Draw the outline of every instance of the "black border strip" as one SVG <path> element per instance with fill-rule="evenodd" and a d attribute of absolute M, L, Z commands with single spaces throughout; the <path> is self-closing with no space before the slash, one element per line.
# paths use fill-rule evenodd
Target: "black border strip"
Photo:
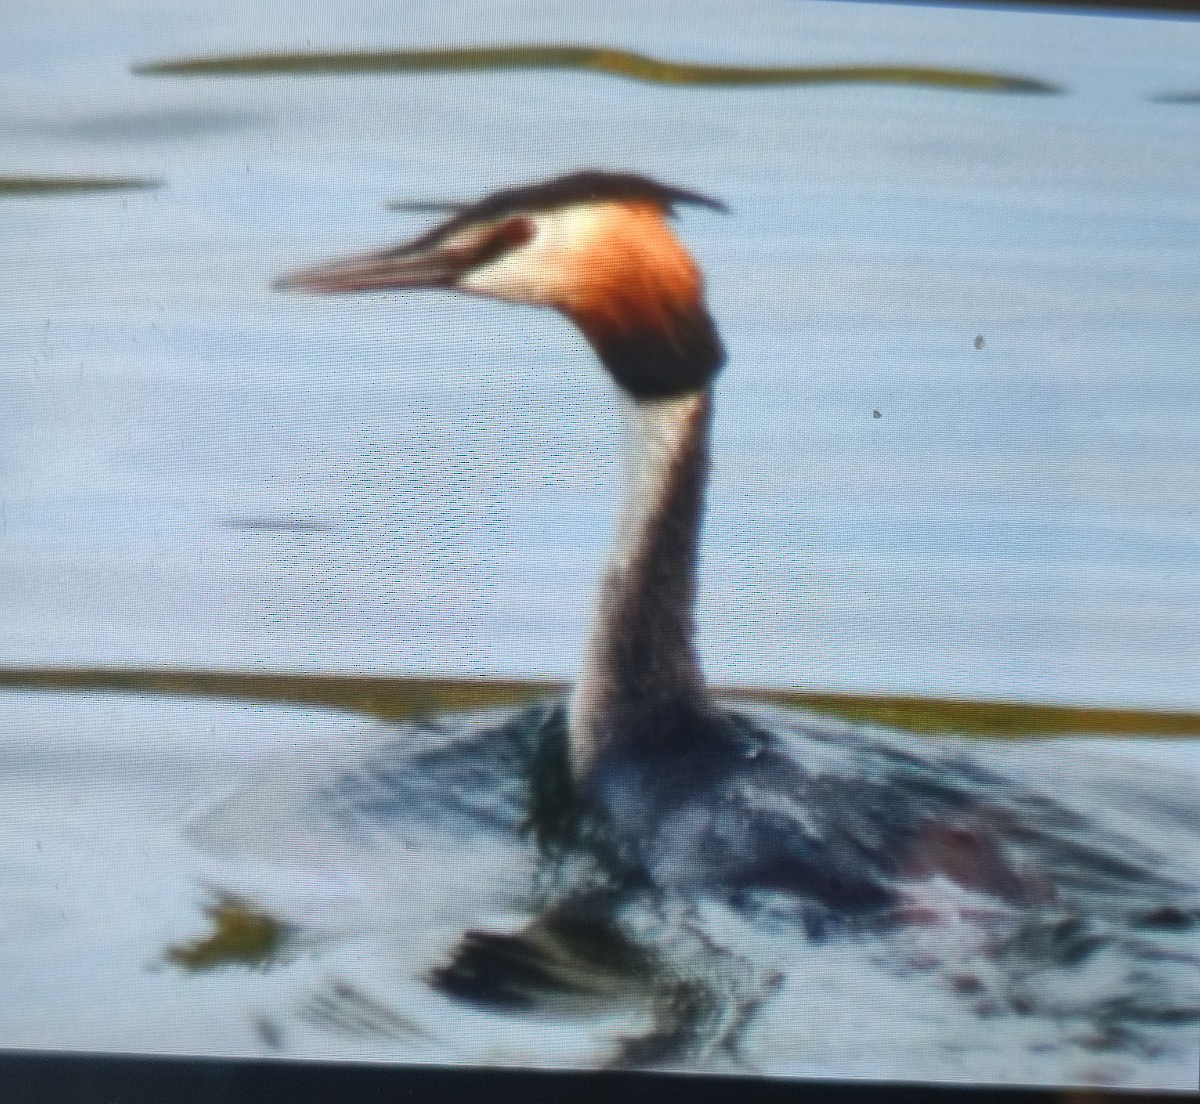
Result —
<path fill-rule="evenodd" d="M 650 1073 L 568 1073 L 465 1067 L 386 1066 L 347 1062 L 251 1061 L 0 1051 L 0 1098 L 7 1104 L 282 1104 L 335 1100 L 340 1104 L 396 1104 L 407 1101 L 431 1104 L 450 1102 L 535 1104 L 554 1102 L 620 1104 L 659 1104 L 663 1101 L 684 1101 L 691 1104 L 849 1104 L 864 1101 L 935 1104 L 961 1100 L 979 1104 L 1094 1104 L 1099 1101 L 1177 1101 L 1183 1097 L 1073 1089 L 1056 1090 L 864 1082 L 828 1082 Z"/>
<path fill-rule="evenodd" d="M 1200 16 L 1200 0 L 1046 0 L 1045 4 L 1031 0 L 852 0 L 864 4 L 898 5 L 911 7 L 998 11 L 1032 14 L 1070 14 L 1110 16 L 1133 18 L 1182 18 Z"/>

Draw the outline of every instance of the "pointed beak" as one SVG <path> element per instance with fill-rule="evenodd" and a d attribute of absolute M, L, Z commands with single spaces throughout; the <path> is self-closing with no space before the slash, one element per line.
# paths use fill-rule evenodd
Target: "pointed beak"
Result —
<path fill-rule="evenodd" d="M 472 258 L 459 250 L 436 245 L 427 247 L 413 244 L 354 256 L 285 274 L 273 283 L 275 290 L 328 294 L 423 288 L 450 288 L 472 265 Z"/>

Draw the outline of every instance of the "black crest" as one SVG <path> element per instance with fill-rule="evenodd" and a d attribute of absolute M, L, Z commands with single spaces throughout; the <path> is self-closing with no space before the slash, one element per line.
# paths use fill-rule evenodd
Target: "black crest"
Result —
<path fill-rule="evenodd" d="M 650 203 L 671 214 L 677 204 L 699 205 L 724 213 L 728 209 L 720 201 L 696 192 L 660 183 L 647 177 L 632 173 L 616 173 L 597 170 L 582 170 L 541 182 L 496 191 L 470 204 L 446 204 L 456 212 L 422 239 L 423 244 L 438 239 L 476 223 L 492 221 L 523 213 L 546 211 L 573 204 L 592 202 L 635 202 Z"/>

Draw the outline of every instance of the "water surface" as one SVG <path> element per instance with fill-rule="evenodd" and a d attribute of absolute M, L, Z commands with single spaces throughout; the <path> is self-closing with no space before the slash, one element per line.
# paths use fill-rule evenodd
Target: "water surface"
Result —
<path fill-rule="evenodd" d="M 1183 1086 L 1194 1068 L 1200 1012 L 1200 879 L 1195 756 L 1190 743 L 1064 740 L 1039 745 L 909 737 L 766 706 L 731 703 L 808 774 L 797 826 L 831 845 L 856 839 L 880 861 L 881 893 L 847 900 L 811 883 L 697 878 L 678 865 L 635 877 L 600 836 L 574 834 L 539 779 L 563 727 L 557 702 L 395 724 L 314 710 L 113 695 L 6 692 L 2 842 L 7 904 L 0 958 L 8 983 L 0 1034 L 11 1045 L 553 1066 L 661 1067 L 818 1076 Z"/>
<path fill-rule="evenodd" d="M 1200 585 L 1199 116 L 1189 108 L 1200 30 L 1191 22 L 755 0 L 730 21 L 727 4 L 471 6 L 347 4 L 298 16 L 293 4 L 133 0 L 115 11 L 62 0 L 0 15 L 0 190 L 0 667 L 1 1041 L 19 1046 L 562 1065 L 659 1065 L 785 1074 L 1194 1087 L 1198 1032 L 1196 787 Z M 725 199 L 730 216 L 689 213 L 678 227 L 701 261 L 732 360 L 721 382 L 699 622 L 707 671 L 796 764 L 808 799 L 776 808 L 823 840 L 879 838 L 875 905 L 838 911 L 803 884 L 632 883 L 568 832 L 570 802 L 546 812 L 545 751 L 562 732 L 558 696 L 574 670 L 615 501 L 617 405 L 579 338 L 554 316 L 440 295 L 320 301 L 274 295 L 273 278 L 299 264 L 418 233 L 435 215 L 386 205 L 470 199 L 491 188 L 585 166 L 636 170 Z M 207 76 L 170 64 L 206 58 Z"/>

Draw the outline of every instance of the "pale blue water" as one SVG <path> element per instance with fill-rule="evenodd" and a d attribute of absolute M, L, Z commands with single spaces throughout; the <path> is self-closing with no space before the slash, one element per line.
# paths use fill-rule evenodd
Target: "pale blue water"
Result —
<path fill-rule="evenodd" d="M 714 681 L 1198 708 L 1200 662 L 1200 375 L 1200 111 L 1153 97 L 1196 89 L 1200 28 L 1190 23 L 811 3 L 612 5 L 460 6 L 121 4 L 108 9 L 65 0 L 0 13 L 0 172 L 152 175 L 166 183 L 151 193 L 0 200 L 0 662 L 568 676 L 574 667 L 615 498 L 615 416 L 606 381 L 577 337 L 552 316 L 444 296 L 314 302 L 271 293 L 271 279 L 292 266 L 412 234 L 424 219 L 383 210 L 388 199 L 458 197 L 584 165 L 636 169 L 725 198 L 730 217 L 687 212 L 679 229 L 703 262 L 733 360 L 720 386 L 715 477 L 704 552 L 701 632 Z M 145 699 L 7 693 L 0 736 L 2 1044 L 569 1065 L 649 1062 L 654 1037 L 667 1064 L 784 1074 L 1194 1086 L 1197 1054 L 1195 747 L 1190 743 L 1064 741 L 977 747 L 826 726 L 782 711 L 758 711 L 795 761 L 828 774 L 838 795 L 866 779 L 935 799 L 930 841 L 896 877 L 913 922 L 831 933 L 786 901 L 688 888 L 594 910 L 655 964 L 599 999 L 551 993 L 535 1017 L 478 1007 L 431 981 L 481 932 L 514 935 L 548 921 L 547 865 L 512 820 L 521 764 L 494 765 L 474 742 L 512 720 L 497 714 L 414 730 L 314 711 Z M 909 63 L 1008 71 L 1065 85 L 1063 97 L 1018 97 L 898 88 L 664 89 L 575 73 L 182 80 L 132 76 L 132 63 L 207 52 L 496 42 L 596 42 L 683 60 L 768 64 Z M 203 905 L 219 892 L 239 893 L 293 923 L 298 939 L 275 969 L 188 975 L 165 964 L 166 949 L 204 933 Z M 945 876 L 934 861 L 951 808 L 981 817 L 1005 857 L 1054 883 L 1015 902 Z M 662 1043 L 672 985 L 709 1000 L 690 1048 Z M 434 784 L 416 820 L 388 815 L 389 799 Z M 382 787 L 356 806 L 354 781 Z"/>
<path fill-rule="evenodd" d="M 270 280 L 289 266 L 412 234 L 425 219 L 383 211 L 385 199 L 460 196 L 582 165 L 630 167 L 723 196 L 734 214 L 686 213 L 680 230 L 703 261 L 732 359 L 720 390 L 716 475 L 705 548 L 702 638 L 712 677 L 745 683 L 1195 707 L 1200 666 L 1197 290 L 1200 267 L 1200 113 L 1152 96 L 1193 88 L 1200 27 L 1184 22 L 799 3 L 756 3 L 730 21 L 723 6 L 587 9 L 550 4 L 499 13 L 407 4 L 403 16 L 365 4 L 332 14 L 315 7 L 61 4 L 5 13 L 0 162 L 5 171 L 130 173 L 163 177 L 155 193 L 3 201 L 0 291 L 2 573 L 0 663 L 119 663 L 569 675 L 614 502 L 614 423 L 607 383 L 578 338 L 555 316 L 439 296 L 320 302 L 273 295 Z M 539 74 L 201 79 L 134 77 L 130 64 L 215 50 L 436 45 L 492 40 L 605 42 L 674 59 L 775 63 L 906 62 L 1016 72 L 1065 85 L 1060 98 L 849 87 L 710 90 L 646 86 L 592 74 Z M 245 518 L 309 522 L 298 532 L 229 526 Z"/>

